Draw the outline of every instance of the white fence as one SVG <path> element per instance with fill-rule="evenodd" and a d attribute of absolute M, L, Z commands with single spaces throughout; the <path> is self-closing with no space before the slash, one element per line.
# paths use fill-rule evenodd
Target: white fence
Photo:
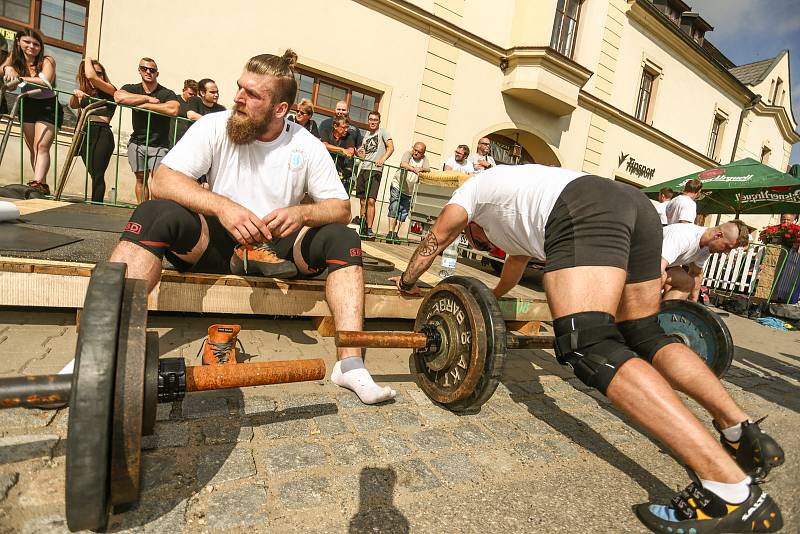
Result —
<path fill-rule="evenodd" d="M 711 255 L 705 264 L 703 276 L 703 285 L 713 289 L 723 290 L 742 293 L 750 295 L 754 292 L 757 278 L 763 255 L 766 247 L 760 244 L 754 244 L 745 249 L 735 249 L 726 254 L 716 253 Z"/>

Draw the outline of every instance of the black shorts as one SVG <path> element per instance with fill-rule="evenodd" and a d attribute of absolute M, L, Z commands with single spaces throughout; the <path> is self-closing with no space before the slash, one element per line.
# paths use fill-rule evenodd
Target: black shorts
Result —
<path fill-rule="evenodd" d="M 627 283 L 643 282 L 660 278 L 661 270 L 662 228 L 659 215 L 648 198 L 633 186 L 588 174 L 569 183 L 557 200 L 546 224 L 544 249 L 546 257 L 545 272 L 580 266 L 610 266 L 624 269 L 628 272 Z"/>
<path fill-rule="evenodd" d="M 22 107 L 21 112 L 23 122 L 31 124 L 38 122 L 48 123 L 55 126 L 55 118 L 57 102 L 56 96 L 40 99 L 26 96 L 21 104 Z M 59 108 L 58 111 L 59 116 L 58 121 L 59 127 L 63 122 L 63 110 Z"/>
<path fill-rule="evenodd" d="M 380 185 L 382 170 L 361 170 L 358 175 L 356 185 L 356 196 L 364 200 L 368 188 L 368 198 L 376 199 Z"/>

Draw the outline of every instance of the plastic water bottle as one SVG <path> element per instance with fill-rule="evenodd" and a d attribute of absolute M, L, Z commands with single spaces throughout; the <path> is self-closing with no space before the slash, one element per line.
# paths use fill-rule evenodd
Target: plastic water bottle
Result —
<path fill-rule="evenodd" d="M 439 274 L 440 278 L 445 278 L 454 274 L 456 269 L 458 254 L 458 237 L 443 251 L 441 261 L 441 268 Z"/>

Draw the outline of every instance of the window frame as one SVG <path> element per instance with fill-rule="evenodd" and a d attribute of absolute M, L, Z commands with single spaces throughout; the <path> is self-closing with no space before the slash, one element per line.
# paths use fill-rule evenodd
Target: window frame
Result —
<path fill-rule="evenodd" d="M 720 112 L 715 112 L 713 116 L 706 156 L 716 161 L 719 161 L 721 150 L 722 142 L 728 118 Z"/>
<path fill-rule="evenodd" d="M 778 76 L 775 82 L 774 90 L 772 92 L 770 105 L 778 105 L 778 98 L 783 88 L 783 80 Z"/>
<path fill-rule="evenodd" d="M 761 153 L 760 162 L 761 163 L 765 165 L 769 165 L 768 164 L 772 151 L 770 147 L 766 145 L 762 145 L 762 149 Z"/>
<path fill-rule="evenodd" d="M 86 42 L 88 30 L 89 8 L 89 0 L 65 0 L 85 7 L 86 11 L 84 22 L 84 29 L 83 44 L 79 45 L 60 39 L 58 39 L 45 35 L 40 28 L 40 24 L 42 0 L 31 0 L 31 4 L 28 23 L 23 23 L 15 19 L 0 16 L 0 25 L 14 31 L 18 31 L 26 29 L 31 29 L 35 30 L 41 34 L 45 45 L 49 45 L 83 54 L 85 53 Z"/>
<path fill-rule="evenodd" d="M 661 74 L 645 64 L 642 69 L 642 74 L 641 76 L 634 109 L 634 117 L 644 123 L 652 125 L 652 119 L 655 96 L 656 94 L 657 82 Z M 646 75 L 652 78 L 649 89 L 647 89 L 647 99 L 643 111 L 644 116 L 640 116 L 640 110 L 642 107 L 642 98 L 645 91 L 644 84 Z"/>
<path fill-rule="evenodd" d="M 379 111 L 380 104 L 383 93 L 365 87 L 348 80 L 333 77 L 329 74 L 319 72 L 300 67 L 296 67 L 295 72 L 301 75 L 313 78 L 311 102 L 314 107 L 314 115 L 318 113 L 326 117 L 335 117 L 335 109 L 328 108 L 317 104 L 317 100 L 319 93 L 319 87 L 320 81 L 346 91 L 346 95 L 345 100 L 348 106 L 348 111 L 351 107 L 353 90 L 372 97 L 376 100 L 372 111 Z M 362 129 L 369 128 L 367 123 L 354 120 L 351 115 L 350 120 L 352 125 Z M 297 103 L 293 103 L 291 107 L 293 111 L 297 111 Z M 298 102 L 300 97 L 298 90 Z"/>
<path fill-rule="evenodd" d="M 581 11 L 584 0 L 564 0 L 564 11 L 560 11 L 558 7 L 558 2 L 556 2 L 555 15 L 553 28 L 551 32 L 550 48 L 570 59 L 574 57 L 580 22 Z M 574 29 L 571 42 L 568 50 L 563 51 L 561 50 L 565 37 L 565 20 L 574 20 Z M 576 7 L 575 18 L 573 19 L 567 15 L 569 10 L 568 7 L 570 2 L 577 3 Z M 556 28 L 558 28 L 558 42 L 554 45 L 554 39 L 556 36 Z"/>

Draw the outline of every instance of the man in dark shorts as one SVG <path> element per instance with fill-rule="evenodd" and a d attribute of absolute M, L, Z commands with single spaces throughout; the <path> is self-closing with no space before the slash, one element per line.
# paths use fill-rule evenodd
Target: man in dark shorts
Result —
<path fill-rule="evenodd" d="M 783 463 L 783 450 L 736 404 L 704 362 L 684 344 L 665 334 L 657 319 L 660 303 L 661 223 L 650 201 L 633 187 L 607 179 L 555 167 L 528 165 L 494 167 L 467 181 L 456 192 L 414 254 L 402 276 L 394 279 L 401 293 L 418 293 L 415 283 L 437 257 L 463 230 L 474 249 L 487 250 L 494 244 L 509 253 L 494 295 L 503 295 L 518 283 L 530 258 L 545 260 L 544 284 L 554 328 L 557 361 L 570 367 L 581 381 L 605 394 L 615 406 L 673 451 L 691 469 L 693 482 L 667 505 L 646 503 L 636 506 L 636 514 L 645 525 L 655 531 L 677 533 L 742 532 L 779 530 L 783 522 L 777 504 L 754 482 L 762 480 L 771 469 Z M 690 396 L 710 412 L 721 435 L 718 442 L 680 400 L 673 388 Z M 601 530 L 616 531 L 630 530 L 625 524 Z"/>
<path fill-rule="evenodd" d="M 145 57 L 140 60 L 138 70 L 141 77 L 141 83 L 125 85 L 114 93 L 114 100 L 118 103 L 160 113 L 150 114 L 135 110 L 131 113 L 133 130 L 130 136 L 128 147 L 128 160 L 136 179 L 135 193 L 138 204 L 148 197 L 144 188 L 145 172 L 153 173 L 170 148 L 170 125 L 172 121 L 169 117 L 178 117 L 180 106 L 177 95 L 171 90 L 157 83 L 158 67 L 153 59 Z"/>
<path fill-rule="evenodd" d="M 208 114 L 196 121 L 155 172 L 152 185 L 154 200 L 142 203 L 134 212 L 110 260 L 128 264 L 127 277 L 145 280 L 150 291 L 159 281 L 164 255 L 181 271 L 257 274 L 269 276 L 314 275 L 327 268 L 326 297 L 337 330 L 362 330 L 364 310 L 364 293 L 360 241 L 356 233 L 346 226 L 350 213 L 349 201 L 324 146 L 302 126 L 284 120 L 297 91 L 293 68 L 298 56 L 288 49 L 281 57 L 265 53 L 249 59 L 240 77 L 232 111 Z M 340 348 L 330 379 L 339 386 L 353 390 L 366 405 L 394 398 L 394 390 L 376 385 L 364 365 L 360 348 Z M 196 183 L 196 179 L 206 174 L 209 190 Z M 313 204 L 300 204 L 306 193 L 313 200 Z"/>

